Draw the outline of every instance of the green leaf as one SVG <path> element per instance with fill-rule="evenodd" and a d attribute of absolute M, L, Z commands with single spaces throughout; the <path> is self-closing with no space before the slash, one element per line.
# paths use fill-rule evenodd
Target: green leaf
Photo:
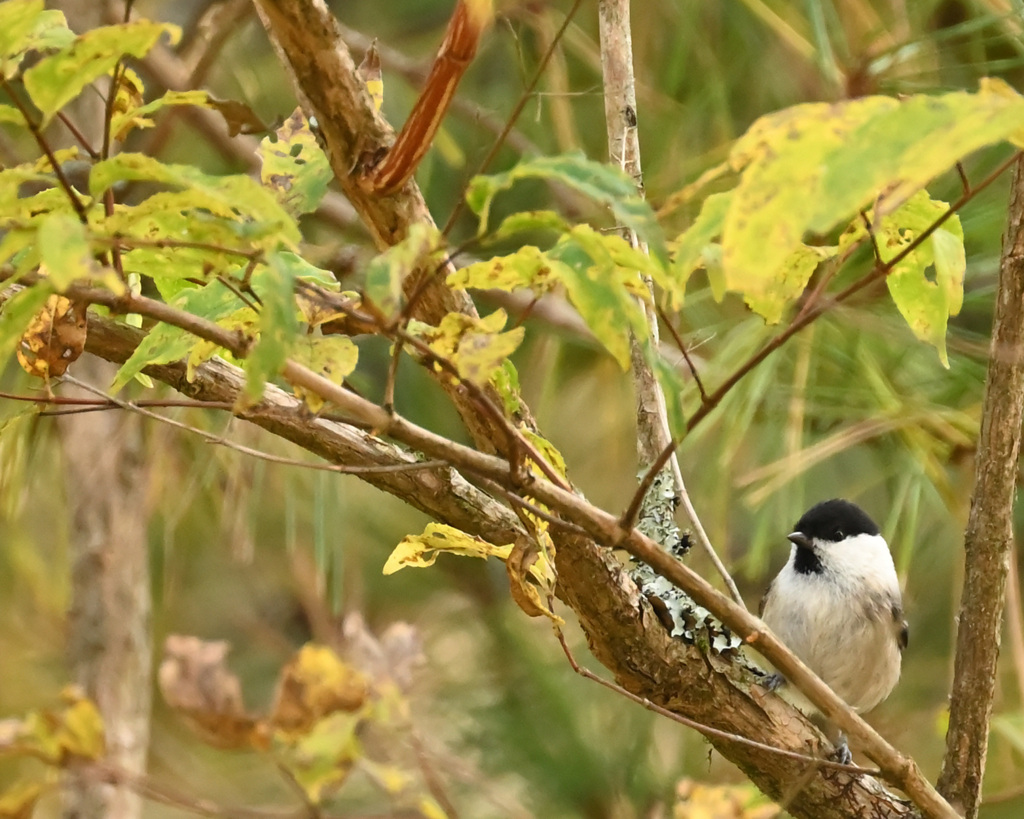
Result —
<path fill-rule="evenodd" d="M 179 361 L 187 356 L 200 341 L 197 337 L 175 326 L 160 323 L 153 327 L 116 374 L 110 389 L 115 394 L 147 366 Z M 216 322 L 236 312 L 239 306 L 238 297 L 222 284 L 216 281 L 201 288 L 191 288 L 182 291 L 170 302 L 171 306 L 188 313 Z"/>
<path fill-rule="evenodd" d="M 576 190 L 610 209 L 618 223 L 635 231 L 642 242 L 648 243 L 652 256 L 663 264 L 668 260 L 663 233 L 650 206 L 637 192 L 634 182 L 620 169 L 588 159 L 580 153 L 526 159 L 507 172 L 490 176 L 478 176 L 471 181 L 466 198 L 468 204 L 480 218 L 480 235 L 486 234 L 491 204 L 498 193 L 509 188 L 521 179 L 537 178 L 558 182 Z"/>
<path fill-rule="evenodd" d="M 962 227 L 958 216 L 952 215 L 918 247 L 895 266 L 885 279 L 894 302 L 917 338 L 935 346 L 943 366 L 948 367 L 945 340 L 948 318 L 959 313 L 963 302 L 963 282 L 966 266 Z M 948 212 L 948 204 L 930 198 L 926 191 L 920 191 L 898 210 L 877 220 L 873 212 L 869 215 L 880 256 L 885 263 L 896 257 L 941 216 Z M 845 248 L 867 234 L 864 226 L 859 219 L 841 236 L 840 247 Z M 934 276 L 927 275 L 930 267 Z"/>
<path fill-rule="evenodd" d="M 297 222 L 280 204 L 269 190 L 246 175 L 217 176 L 206 174 L 191 166 L 166 164 L 145 155 L 125 152 L 100 162 L 93 167 L 89 177 L 90 192 L 96 198 L 119 181 L 146 181 L 184 189 L 196 195 L 191 207 L 209 209 L 222 216 L 234 216 L 233 231 L 242 238 L 248 238 L 257 246 L 271 251 L 282 243 L 293 248 L 302 239 Z M 119 220 L 130 222 L 140 211 L 128 209 L 120 211 Z M 168 238 L 195 241 L 194 231 L 187 230 L 182 234 L 174 234 Z M 199 217 L 198 213 L 187 213 L 181 217 L 191 221 Z M 188 207 L 189 199 L 187 195 L 180 200 L 182 207 Z M 157 204 L 164 204 L 167 200 L 157 200 Z"/>
<path fill-rule="evenodd" d="M 97 272 L 97 267 L 93 259 L 91 249 L 84 225 L 74 216 L 63 214 L 54 214 L 43 221 L 38 231 L 38 239 L 42 262 L 46 265 L 48 278 L 53 282 L 57 291 L 62 292 L 77 280 L 90 277 Z"/>
<path fill-rule="evenodd" d="M 678 309 L 682 306 L 686 285 L 692 272 L 700 266 L 704 249 L 712 240 L 721 235 L 725 218 L 732 201 L 732 191 L 710 195 L 704 202 L 699 215 L 692 225 L 675 240 L 675 254 L 671 269 L 671 281 L 658 283 L 670 294 L 672 309 Z"/>
<path fill-rule="evenodd" d="M 246 389 L 246 398 L 253 401 L 258 400 L 262 395 L 266 382 L 280 371 L 289 355 L 299 328 L 294 290 L 296 274 L 296 268 L 290 260 L 273 253 L 268 259 L 268 264 L 257 270 L 251 281 L 253 289 L 260 297 L 262 304 L 259 314 L 259 338 L 244 362 L 247 376 Z"/>
<path fill-rule="evenodd" d="M 935 231 L 923 244 L 895 266 L 886 279 L 891 296 L 917 338 L 934 346 L 944 367 L 949 367 L 945 341 L 948 318 L 958 313 L 963 301 L 963 278 L 966 265 L 953 262 L 948 256 L 941 264 L 936 263 L 936 243 L 945 248 L 957 244 L 962 248 L 962 229 L 957 218 L 953 217 Z M 904 228 L 900 233 L 903 240 L 902 247 L 921 231 L 914 232 L 911 228 Z M 935 281 L 929 280 L 926 271 L 930 265 L 935 265 Z M 891 257 L 896 253 L 884 253 L 882 258 Z"/>
<path fill-rule="evenodd" d="M 496 230 L 486 238 L 490 241 L 501 241 L 525 232 L 548 231 L 553 231 L 560 234 L 568 233 L 573 225 L 555 211 L 547 210 L 532 210 L 514 213 L 504 218 L 502 222 Z"/>
<path fill-rule="evenodd" d="M 513 418 L 522 410 L 522 402 L 518 372 L 511 360 L 505 360 L 492 376 L 491 383 L 501 399 L 506 415 Z"/>
<path fill-rule="evenodd" d="M 268 136 L 261 141 L 258 153 L 262 161 L 261 180 L 275 195 L 288 212 L 295 216 L 313 211 L 319 205 L 333 176 L 328 159 L 318 144 L 300 109 L 296 110 L 276 132 L 276 140 Z"/>
<path fill-rule="evenodd" d="M 93 29 L 78 36 L 67 46 L 57 53 L 44 58 L 26 72 L 24 76 L 25 87 L 38 109 L 43 113 L 43 126 L 69 102 L 80 94 L 85 87 L 98 78 L 109 74 L 123 56 L 142 57 L 150 51 L 164 33 L 170 34 L 175 41 L 181 30 L 168 24 L 139 21 Z"/>
<path fill-rule="evenodd" d="M 0 124 L 12 124 L 25 125 L 25 121 L 20 111 L 12 105 L 1 104 L 0 107 Z"/>
<path fill-rule="evenodd" d="M 548 256 L 561 263 L 557 268 L 559 276 L 566 287 L 570 299 L 595 336 L 613 356 L 624 370 L 630 366 L 630 329 L 641 338 L 646 332 L 645 318 L 633 295 L 626 289 L 619 270 L 610 255 L 595 259 L 569 236 L 558 243 Z"/>
<path fill-rule="evenodd" d="M 308 336 L 298 339 L 290 350 L 291 358 L 339 386 L 355 369 L 358 361 L 359 349 L 351 339 L 345 336 Z M 325 402 L 321 397 L 300 387 L 293 387 L 296 396 L 303 400 L 313 413 L 320 412 Z"/>
<path fill-rule="evenodd" d="M 7 0 L 0 5 L 0 71 L 4 79 L 10 79 L 16 74 L 22 60 L 28 51 L 44 51 L 54 48 L 62 48 L 74 40 L 74 34 L 68 28 L 63 12 L 55 10 L 50 11 L 44 10 L 44 0 Z"/>
<path fill-rule="evenodd" d="M 401 299 L 403 281 L 409 275 L 423 267 L 428 258 L 439 245 L 439 233 L 434 226 L 419 222 L 411 225 L 407 236 L 401 241 L 373 259 L 367 267 L 364 292 L 366 299 L 374 305 L 384 317 L 391 317 L 397 310 Z M 429 270 L 423 272 L 429 274 Z"/>

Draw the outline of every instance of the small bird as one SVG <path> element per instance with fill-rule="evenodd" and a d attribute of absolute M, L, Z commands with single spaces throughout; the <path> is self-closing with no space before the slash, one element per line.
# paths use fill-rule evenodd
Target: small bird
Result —
<path fill-rule="evenodd" d="M 761 603 L 760 615 L 769 628 L 811 669 L 857 712 L 868 712 L 890 695 L 900 676 L 902 652 L 908 644 L 908 626 L 903 617 L 901 591 L 889 548 L 873 520 L 856 504 L 839 498 L 817 504 L 802 516 L 787 539 L 793 544 L 787 563 L 771 583 Z M 838 759 L 848 763 L 852 758 L 843 734 L 826 725 Z M 816 711 L 804 697 L 788 692 L 788 699 L 803 710 Z M 786 682 L 780 674 L 770 676 L 765 683 L 772 691 Z"/>

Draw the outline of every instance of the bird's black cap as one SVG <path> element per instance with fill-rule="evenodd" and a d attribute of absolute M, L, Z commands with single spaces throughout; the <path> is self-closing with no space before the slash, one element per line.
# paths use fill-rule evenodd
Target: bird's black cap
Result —
<path fill-rule="evenodd" d="M 795 533 L 800 533 L 808 538 L 834 542 L 838 542 L 847 537 L 863 534 L 876 535 L 880 532 L 879 528 L 869 516 L 857 505 L 844 499 L 833 499 L 816 504 L 802 516 L 795 526 Z"/>

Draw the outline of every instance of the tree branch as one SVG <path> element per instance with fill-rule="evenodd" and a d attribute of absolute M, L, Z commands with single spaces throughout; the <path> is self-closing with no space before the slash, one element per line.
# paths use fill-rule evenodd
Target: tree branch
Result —
<path fill-rule="evenodd" d="M 756 685 L 757 677 L 736 661 L 672 639 L 606 547 L 621 547 L 679 586 L 763 654 L 879 765 L 887 777 L 907 791 L 928 816 L 956 816 L 923 777 L 915 764 L 889 745 L 795 657 L 758 620 L 636 530 L 623 532 L 614 516 L 589 504 L 575 493 L 538 479 L 525 486 L 512 488 L 535 499 L 588 532 L 590 539 L 557 532 L 559 593 L 578 614 L 596 656 L 627 690 L 705 725 L 801 753 L 821 743 L 820 736 L 794 709 Z M 371 474 L 364 478 L 441 520 L 497 543 L 510 543 L 520 531 L 513 513 L 465 483 L 453 470 Z M 508 486 L 516 480 L 506 460 L 456 444 L 337 386 L 295 362 L 287 362 L 284 374 L 288 380 L 332 402 L 350 418 L 463 470 Z M 409 456 L 348 425 L 302 417 L 298 401 L 269 386 L 263 402 L 238 414 L 329 459 L 351 458 L 379 463 Z M 788 805 L 793 814 L 818 817 L 910 815 L 907 807 L 869 778 L 822 772 L 811 778 Z M 186 380 L 184 363 L 149 367 L 146 372 L 191 396 L 231 401 L 245 387 L 243 372 L 217 359 L 200 367 L 192 384 Z M 712 743 L 769 794 L 779 799 L 807 768 L 796 761 L 766 755 L 746 745 L 715 739 Z M 185 320 L 166 305 L 141 297 L 118 297 L 98 289 L 78 288 L 75 298 L 89 297 L 116 310 L 152 314 L 172 323 L 188 323 L 190 331 L 244 355 L 244 342 L 230 332 L 193 316 Z M 140 331 L 91 317 L 88 350 L 125 361 Z"/>
<path fill-rule="evenodd" d="M 1013 512 L 1024 409 L 1024 158 L 1017 158 L 1011 186 L 1007 231 L 1004 239 L 980 435 L 977 449 L 974 493 L 965 538 L 965 575 L 958 629 L 946 751 L 938 784 L 940 791 L 969 819 L 978 815 L 1000 644 L 1001 624 L 1009 559 L 1013 538 Z"/>

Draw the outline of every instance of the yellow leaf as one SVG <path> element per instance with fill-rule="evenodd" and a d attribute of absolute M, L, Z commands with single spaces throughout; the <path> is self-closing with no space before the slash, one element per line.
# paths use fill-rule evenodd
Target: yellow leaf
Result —
<path fill-rule="evenodd" d="M 522 535 L 516 542 L 506 561 L 506 568 L 510 581 L 510 589 L 513 599 L 522 610 L 530 616 L 545 616 L 560 625 L 565 622 L 551 610 L 548 600 L 553 596 L 556 578 L 554 568 L 546 553 L 553 554 L 554 546 L 546 532 L 540 532 L 536 540 Z"/>
<path fill-rule="evenodd" d="M 78 358 L 84 349 L 87 333 L 87 307 L 85 303 L 74 302 L 63 296 L 55 294 L 49 297 L 45 305 L 33 319 L 23 335 L 17 349 L 17 358 L 23 369 L 31 375 L 46 379 L 64 374 L 68 366 Z"/>
<path fill-rule="evenodd" d="M 43 790 L 43 784 L 36 782 L 19 781 L 0 793 L 0 819 L 30 819 L 36 803 L 42 794 Z"/>
<path fill-rule="evenodd" d="M 308 336 L 297 341 L 291 352 L 292 358 L 298 363 L 302 364 L 340 386 L 346 377 L 354 371 L 358 360 L 359 350 L 353 341 L 345 336 Z M 293 389 L 297 397 L 304 401 L 313 413 L 318 413 L 326 402 L 316 394 L 296 386 Z"/>
<path fill-rule="evenodd" d="M 336 711 L 357 711 L 365 704 L 369 691 L 369 684 L 364 675 L 344 662 L 328 647 L 306 644 L 282 670 L 272 713 L 269 720 L 272 727 L 289 732 L 305 733 L 323 717 Z"/>
<path fill-rule="evenodd" d="M 407 566 L 424 567 L 433 565 L 439 552 L 446 552 L 457 555 L 484 558 L 492 556 L 506 560 L 512 549 L 512 545 L 498 546 L 446 525 L 434 523 L 429 523 L 421 535 L 405 536 L 389 557 L 383 569 L 384 575 L 389 575 Z"/>
<path fill-rule="evenodd" d="M 61 715 L 61 725 L 56 735 L 63 752 L 70 755 L 87 759 L 97 759 L 105 753 L 105 734 L 102 716 L 95 704 L 76 688 L 70 687 L 61 693 L 68 705 Z"/>

